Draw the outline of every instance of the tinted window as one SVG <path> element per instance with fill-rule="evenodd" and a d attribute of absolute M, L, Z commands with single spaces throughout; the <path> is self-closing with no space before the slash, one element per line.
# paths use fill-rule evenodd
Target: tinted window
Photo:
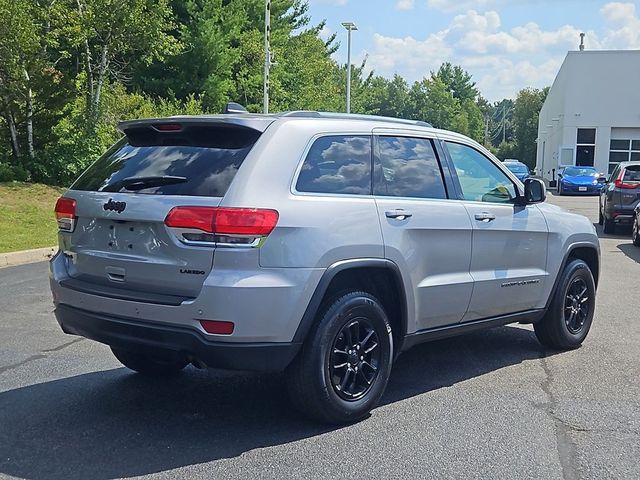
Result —
<path fill-rule="evenodd" d="M 476 150 L 468 146 L 454 143 L 447 142 L 447 146 L 457 173 L 462 188 L 464 200 L 498 203 L 508 203 L 516 197 L 515 186 L 503 172 L 488 158 Z"/>
<path fill-rule="evenodd" d="M 367 136 L 328 136 L 317 139 L 313 144 L 304 162 L 296 184 L 296 191 L 303 192 L 351 194 L 371 195 L 371 138 Z"/>
<path fill-rule="evenodd" d="M 609 162 L 615 163 L 616 162 L 625 162 L 629 160 L 629 153 L 627 152 L 610 152 L 609 155 Z"/>
<path fill-rule="evenodd" d="M 425 198 L 446 198 L 446 192 L 439 164 L 430 140 L 404 137 L 388 137 L 384 136 L 379 138 L 378 144 L 382 175 L 377 175 L 374 192 L 379 195 Z"/>
<path fill-rule="evenodd" d="M 595 144 L 595 140 L 596 130 L 595 128 L 577 128 L 577 144 Z"/>
<path fill-rule="evenodd" d="M 640 151 L 640 140 L 633 140 L 632 143 L 632 150 L 636 151 Z"/>
<path fill-rule="evenodd" d="M 245 158 L 260 134 L 250 129 L 223 127 L 195 127 L 179 132 L 157 132 L 150 128 L 142 128 L 132 132 L 127 132 L 128 136 L 116 144 L 82 174 L 71 188 L 77 190 L 117 192 L 123 191 L 141 194 L 201 196 L 220 197 L 224 195 Z M 150 177 L 162 181 L 162 177 L 178 177 L 169 180 L 167 185 L 150 182 L 146 189 L 140 184 L 131 187 L 132 180 Z"/>
<path fill-rule="evenodd" d="M 613 181 L 618 177 L 620 168 L 618 164 L 610 164 L 609 169 L 610 177 L 609 175 L 608 182 L 612 182 Z M 613 166 L 613 171 L 612 169 Z"/>
<path fill-rule="evenodd" d="M 610 142 L 610 149 L 613 150 L 629 150 L 630 142 L 630 140 L 619 140 L 611 139 Z"/>
<path fill-rule="evenodd" d="M 636 182 L 640 181 L 640 166 L 630 166 L 625 169 L 623 181 L 629 181 Z"/>

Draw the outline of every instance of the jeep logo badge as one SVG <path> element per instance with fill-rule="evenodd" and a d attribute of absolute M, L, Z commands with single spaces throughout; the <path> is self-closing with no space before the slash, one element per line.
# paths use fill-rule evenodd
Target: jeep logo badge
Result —
<path fill-rule="evenodd" d="M 110 211 L 108 210 L 114 211 L 118 213 L 122 213 L 125 210 L 126 206 L 126 202 L 121 202 L 113 201 L 113 199 L 109 199 L 109 201 L 103 205 L 103 209 L 106 211 Z"/>

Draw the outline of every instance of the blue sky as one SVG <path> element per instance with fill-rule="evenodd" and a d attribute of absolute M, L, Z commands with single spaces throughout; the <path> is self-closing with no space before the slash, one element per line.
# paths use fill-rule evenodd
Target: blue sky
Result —
<path fill-rule="evenodd" d="M 473 77 L 483 95 L 491 101 L 515 96 L 518 90 L 530 86 L 540 88 L 551 84 L 568 50 L 578 49 L 580 31 L 586 33 L 585 46 L 589 49 L 640 49 L 640 3 L 627 1 L 617 2 L 588 0 L 310 0 L 310 14 L 314 24 L 326 19 L 325 36 L 337 32 L 341 48 L 336 54 L 337 61 L 346 62 L 346 31 L 339 25 L 346 20 L 355 22 L 359 30 L 352 35 L 352 63 L 360 63 L 366 56 L 368 68 L 388 78 L 397 72 L 411 82 L 420 79 L 446 61 L 463 66 Z"/>

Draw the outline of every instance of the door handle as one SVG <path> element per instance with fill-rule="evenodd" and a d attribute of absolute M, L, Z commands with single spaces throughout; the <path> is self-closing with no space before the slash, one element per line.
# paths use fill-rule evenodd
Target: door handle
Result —
<path fill-rule="evenodd" d="M 496 219 L 495 215 L 487 212 L 483 212 L 481 213 L 475 214 L 475 219 L 482 222 L 487 223 L 488 223 L 492 221 Z"/>
<path fill-rule="evenodd" d="M 396 219 L 400 220 L 404 220 L 412 216 L 412 213 L 409 212 L 402 209 L 396 209 L 389 211 L 385 211 L 385 216 L 388 218 Z"/>

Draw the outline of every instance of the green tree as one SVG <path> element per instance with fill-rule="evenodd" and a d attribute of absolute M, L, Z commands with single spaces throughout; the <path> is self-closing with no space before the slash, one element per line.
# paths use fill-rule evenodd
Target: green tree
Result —
<path fill-rule="evenodd" d="M 517 146 L 518 159 L 526 164 L 531 168 L 535 168 L 536 150 L 536 141 L 538 129 L 538 125 L 539 113 L 550 89 L 547 87 L 541 90 L 533 88 L 526 88 L 519 91 L 514 104 L 513 120 L 514 124 L 514 135 Z"/>
<path fill-rule="evenodd" d="M 101 98 L 104 86 L 111 80 L 126 79 L 131 62 L 148 63 L 156 59 L 162 60 L 168 54 L 178 52 L 179 44 L 169 32 L 174 26 L 172 19 L 172 12 L 167 0 L 76 0 L 77 9 L 76 14 L 79 32 L 77 42 L 84 71 L 83 80 L 86 98 L 86 115 L 92 128 L 99 119 Z"/>
<path fill-rule="evenodd" d="M 436 73 L 431 75 L 440 79 L 447 87 L 455 98 L 461 102 L 469 100 L 475 102 L 479 94 L 475 82 L 472 81 L 472 76 L 461 67 L 447 62 L 442 64 Z"/>

